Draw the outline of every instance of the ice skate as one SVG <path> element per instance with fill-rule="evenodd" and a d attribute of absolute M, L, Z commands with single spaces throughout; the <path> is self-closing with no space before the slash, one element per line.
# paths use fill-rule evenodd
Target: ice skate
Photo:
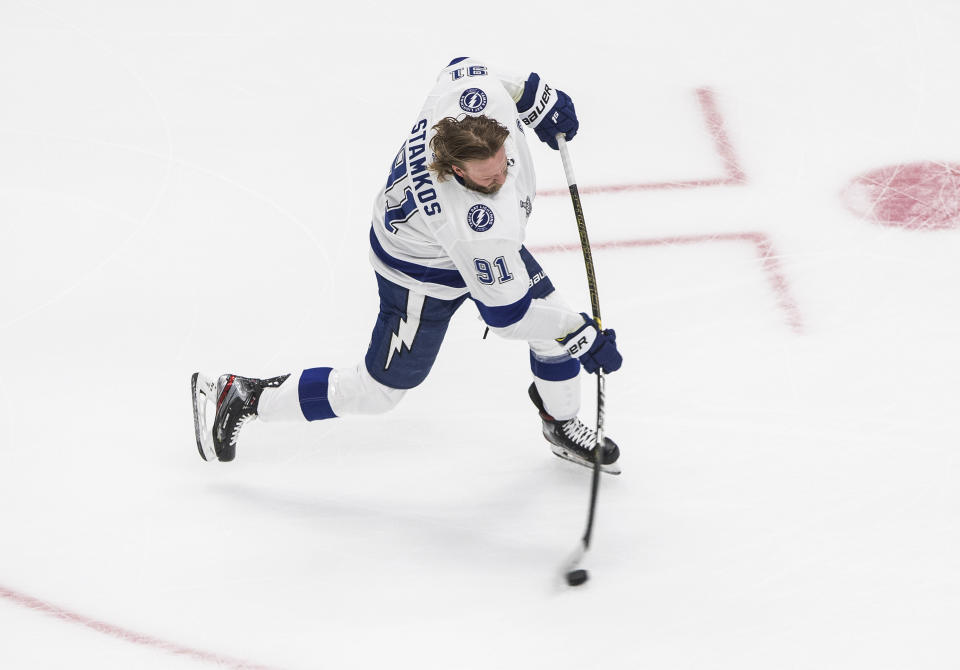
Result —
<path fill-rule="evenodd" d="M 194 373 L 191 380 L 195 429 L 198 451 L 204 460 L 232 461 L 235 456 L 238 433 L 244 424 L 256 417 L 260 396 L 264 388 L 279 386 L 289 375 L 262 380 L 229 374 L 221 375 L 215 384 L 199 373 Z"/>
<path fill-rule="evenodd" d="M 543 423 L 543 435 L 551 445 L 551 449 L 555 455 L 591 469 L 594 465 L 594 452 L 597 442 L 597 434 L 595 430 L 584 424 L 577 417 L 564 421 L 557 421 L 545 411 L 543 402 L 534 383 L 528 389 L 529 396 L 538 409 Z M 601 471 L 611 474 L 621 474 L 621 469 L 617 462 L 619 457 L 619 448 L 610 438 L 604 437 L 602 452 Z"/>

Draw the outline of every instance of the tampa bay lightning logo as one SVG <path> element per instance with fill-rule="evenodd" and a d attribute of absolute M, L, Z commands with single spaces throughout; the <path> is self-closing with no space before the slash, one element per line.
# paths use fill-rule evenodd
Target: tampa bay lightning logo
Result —
<path fill-rule="evenodd" d="M 487 101 L 487 96 L 485 92 L 478 88 L 468 88 L 462 94 L 459 101 L 460 107 L 465 111 L 469 113 L 477 113 L 481 111 L 486 107 Z"/>
<path fill-rule="evenodd" d="M 467 216 L 467 222 L 470 228 L 478 232 L 483 232 L 490 229 L 494 223 L 495 218 L 492 210 L 484 204 L 476 204 L 469 209 Z"/>

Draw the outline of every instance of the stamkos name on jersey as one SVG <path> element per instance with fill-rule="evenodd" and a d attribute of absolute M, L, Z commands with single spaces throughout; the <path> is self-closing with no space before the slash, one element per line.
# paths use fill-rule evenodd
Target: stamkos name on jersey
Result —
<path fill-rule="evenodd" d="M 536 126 L 540 117 L 549 106 L 553 91 L 549 84 L 544 83 L 544 89 L 539 102 L 536 105 L 532 112 L 521 118 L 524 124 L 534 127 Z"/>
<path fill-rule="evenodd" d="M 427 168 L 426 148 L 427 120 L 422 118 L 411 130 L 412 135 L 407 142 L 407 161 L 409 168 L 409 176 L 413 184 L 417 199 L 423 207 L 421 211 L 429 217 L 441 213 L 441 206 L 437 200 L 437 194 Z"/>

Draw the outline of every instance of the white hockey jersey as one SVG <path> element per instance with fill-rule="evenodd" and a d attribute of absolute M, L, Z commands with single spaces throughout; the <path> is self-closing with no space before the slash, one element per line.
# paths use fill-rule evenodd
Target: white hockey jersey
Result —
<path fill-rule="evenodd" d="M 485 321 L 493 327 L 506 328 L 523 318 L 530 304 L 529 291 L 531 281 L 520 253 L 536 190 L 535 173 L 516 103 L 524 89 L 524 78 L 498 73 L 476 58 L 456 61 L 442 71 L 392 165 L 386 183 L 375 203 L 370 234 L 371 258 L 375 271 L 396 284 L 433 297 L 452 299 L 469 292 Z M 511 131 L 504 144 L 508 164 L 506 183 L 492 196 L 471 190 L 452 178 L 441 182 L 426 168 L 433 160 L 429 145 L 435 123 L 446 117 L 458 117 L 481 114 L 496 120 Z"/>

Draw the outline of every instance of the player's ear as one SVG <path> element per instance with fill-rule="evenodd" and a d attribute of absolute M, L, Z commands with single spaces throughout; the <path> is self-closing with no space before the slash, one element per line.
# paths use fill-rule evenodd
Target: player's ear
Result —
<path fill-rule="evenodd" d="M 464 172 L 459 166 L 455 165 L 451 165 L 451 168 L 455 175 L 462 178 L 465 176 Z"/>

